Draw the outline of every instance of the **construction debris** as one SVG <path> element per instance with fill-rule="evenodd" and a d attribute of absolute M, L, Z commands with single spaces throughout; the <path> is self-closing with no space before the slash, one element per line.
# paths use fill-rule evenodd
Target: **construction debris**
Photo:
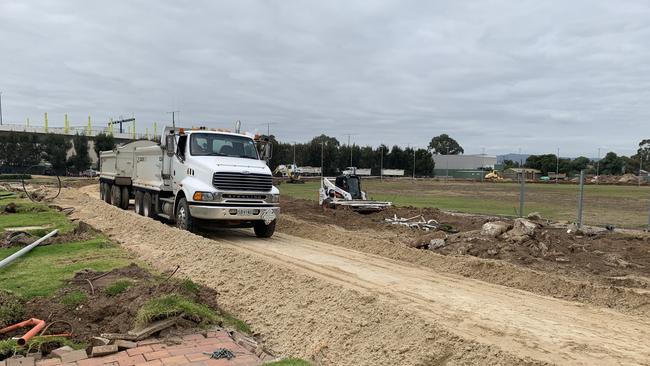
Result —
<path fill-rule="evenodd" d="M 481 229 L 481 235 L 486 236 L 493 237 L 495 238 L 506 232 L 507 230 L 511 228 L 511 225 L 505 222 L 501 221 L 494 221 L 492 222 L 488 222 L 483 225 Z"/>
<path fill-rule="evenodd" d="M 439 230 L 447 232 L 453 233 L 458 231 L 448 224 L 442 224 L 437 221 L 433 219 L 428 220 L 422 215 L 420 215 L 408 218 L 399 218 L 396 214 L 391 218 L 385 218 L 384 221 L 393 225 L 398 225 L 408 227 L 412 229 L 418 229 L 423 230 L 427 232 L 431 230 Z"/>

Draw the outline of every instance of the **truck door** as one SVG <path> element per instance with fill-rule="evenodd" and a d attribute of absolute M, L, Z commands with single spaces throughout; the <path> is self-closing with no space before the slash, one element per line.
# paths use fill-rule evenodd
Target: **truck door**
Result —
<path fill-rule="evenodd" d="M 175 138 L 175 134 L 166 135 L 165 147 L 166 151 L 163 160 L 162 175 L 165 185 L 171 185 L 172 171 L 172 159 L 174 159 L 175 151 L 176 147 Z"/>

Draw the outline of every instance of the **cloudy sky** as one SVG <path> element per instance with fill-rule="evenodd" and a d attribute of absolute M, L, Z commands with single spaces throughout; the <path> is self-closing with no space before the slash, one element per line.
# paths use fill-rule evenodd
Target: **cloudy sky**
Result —
<path fill-rule="evenodd" d="M 283 141 L 303 141 L 322 133 L 347 141 L 346 133 L 357 143 L 376 145 L 380 143 L 425 146 L 432 136 L 447 132 L 464 146 L 467 153 L 552 152 L 560 147 L 562 155 L 595 155 L 598 148 L 630 154 L 640 139 L 650 137 L 650 1 L 453 1 L 289 1 L 52 1 L 0 0 L 0 85 L 5 123 L 22 123 L 29 116 L 33 124 L 42 123 L 44 111 L 49 113 L 51 125 L 63 125 L 63 113 L 69 113 L 73 125 L 83 125 L 89 113 L 97 126 L 112 117 L 136 115 L 139 129 L 172 120 L 167 111 L 179 110 L 182 124 L 230 128 L 235 120 L 242 120 L 245 129 L 265 131 L 270 120 L 271 132 Z"/>

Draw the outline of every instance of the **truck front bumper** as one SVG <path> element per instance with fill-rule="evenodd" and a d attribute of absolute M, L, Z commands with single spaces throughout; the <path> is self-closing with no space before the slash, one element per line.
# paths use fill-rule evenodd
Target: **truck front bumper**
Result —
<path fill-rule="evenodd" d="M 276 206 L 248 207 L 222 206 L 211 206 L 198 204 L 194 204 L 189 206 L 191 216 L 201 219 L 208 220 L 238 220 L 251 221 L 258 220 L 271 221 L 279 215 L 280 208 Z"/>

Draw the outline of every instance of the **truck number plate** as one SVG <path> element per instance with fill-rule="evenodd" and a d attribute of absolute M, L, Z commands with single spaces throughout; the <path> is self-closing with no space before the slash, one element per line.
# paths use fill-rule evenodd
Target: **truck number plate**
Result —
<path fill-rule="evenodd" d="M 237 215 L 242 216 L 252 216 L 257 215 L 259 210 L 253 209 L 237 209 Z"/>

